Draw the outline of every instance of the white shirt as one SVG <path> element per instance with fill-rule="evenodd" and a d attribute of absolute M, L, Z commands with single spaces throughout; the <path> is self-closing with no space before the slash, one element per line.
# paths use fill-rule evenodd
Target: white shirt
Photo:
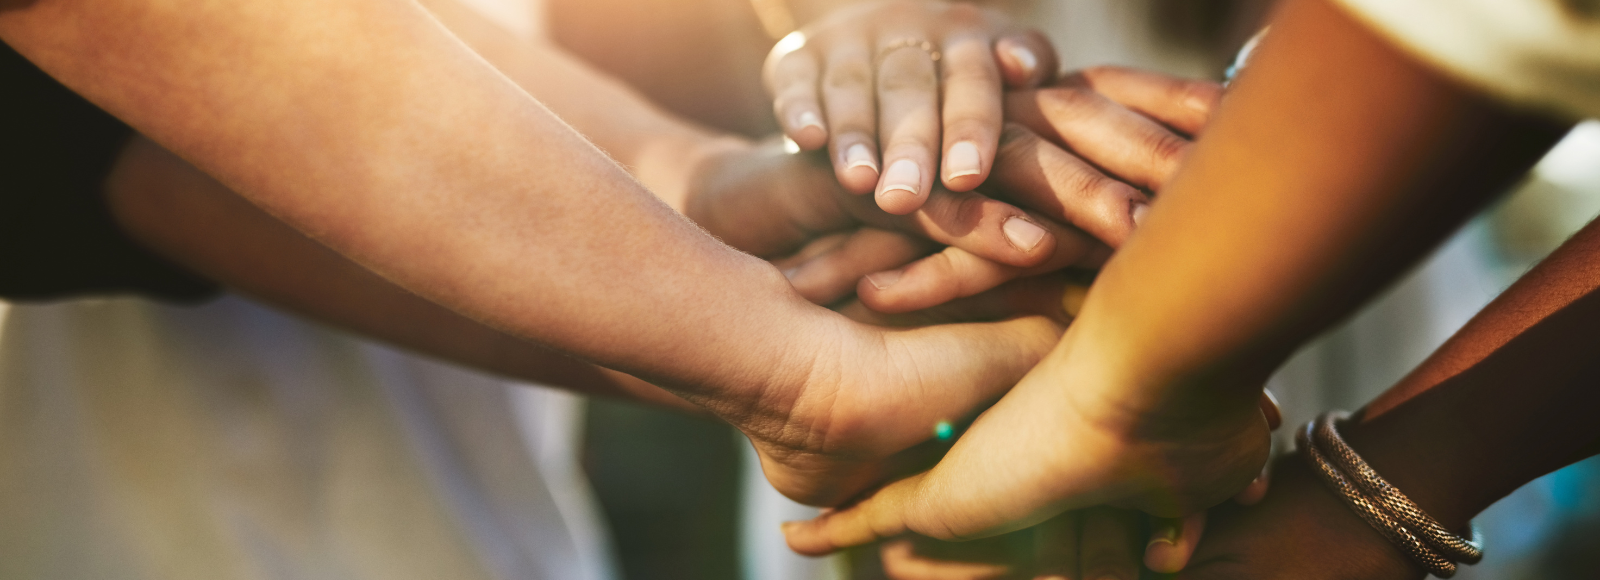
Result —
<path fill-rule="evenodd" d="M 1408 52 L 1466 82 L 1516 104 L 1538 108 L 1575 118 L 1600 116 L 1600 0 L 1334 0 L 1359 19 L 1367 23 Z"/>

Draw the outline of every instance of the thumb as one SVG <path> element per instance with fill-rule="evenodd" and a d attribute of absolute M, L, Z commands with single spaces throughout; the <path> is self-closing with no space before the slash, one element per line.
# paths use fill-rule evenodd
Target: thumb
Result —
<path fill-rule="evenodd" d="M 846 508 L 827 512 L 809 521 L 794 521 L 782 523 L 782 530 L 791 549 L 800 554 L 810 556 L 823 556 L 842 549 L 897 536 L 909 530 L 906 518 L 907 509 L 918 494 L 926 473 L 921 473 L 895 482 L 875 492 L 860 502 Z"/>
<path fill-rule="evenodd" d="M 995 42 L 994 49 L 996 60 L 1007 88 L 1019 90 L 1031 89 L 1050 83 L 1055 79 L 1060 65 L 1055 48 L 1043 34 L 1035 30 L 1027 30 L 1006 35 Z"/>

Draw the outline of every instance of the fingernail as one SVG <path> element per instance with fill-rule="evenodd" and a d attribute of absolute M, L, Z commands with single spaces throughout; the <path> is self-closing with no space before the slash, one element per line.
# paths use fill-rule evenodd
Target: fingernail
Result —
<path fill-rule="evenodd" d="M 1013 245 L 1024 251 L 1031 251 L 1045 236 L 1047 232 L 1041 227 L 1022 218 L 1013 217 L 1006 220 L 1002 227 L 1004 234 Z"/>
<path fill-rule="evenodd" d="M 1142 203 L 1135 203 L 1131 210 L 1131 218 L 1135 225 L 1137 227 L 1141 226 L 1144 219 L 1149 210 L 1148 204 Z"/>
<path fill-rule="evenodd" d="M 1152 538 L 1147 545 L 1147 548 L 1158 543 L 1164 543 L 1175 546 L 1180 532 L 1181 521 L 1175 520 L 1171 521 L 1164 521 L 1156 525 L 1152 531 Z"/>
<path fill-rule="evenodd" d="M 795 521 L 787 521 L 780 524 L 781 533 L 788 534 L 800 526 L 802 523 Z"/>
<path fill-rule="evenodd" d="M 903 270 L 890 270 L 867 275 L 866 278 L 877 290 L 885 290 L 899 281 L 903 275 Z"/>
<path fill-rule="evenodd" d="M 1038 60 L 1034 53 L 1024 45 L 1011 39 L 1003 39 L 998 43 L 1001 49 L 1021 68 L 1024 77 L 1031 80 L 1038 66 Z"/>
<path fill-rule="evenodd" d="M 863 144 L 857 143 L 847 148 L 845 158 L 847 168 L 864 167 L 871 168 L 874 172 L 878 171 L 878 166 L 870 148 Z"/>
<path fill-rule="evenodd" d="M 890 165 L 883 178 L 883 191 L 902 190 L 917 196 L 920 192 L 920 181 L 922 174 L 919 164 L 909 159 L 901 159 Z"/>
<path fill-rule="evenodd" d="M 951 146 L 947 153 L 945 165 L 947 176 L 947 180 L 970 175 L 977 175 L 981 173 L 979 153 L 975 144 L 969 141 L 961 141 Z"/>
<path fill-rule="evenodd" d="M 1210 101 L 1198 95 L 1191 95 L 1184 99 L 1183 104 L 1188 107 L 1196 111 L 1204 113 L 1209 111 L 1211 107 Z"/>
<path fill-rule="evenodd" d="M 808 110 L 800 113 L 795 119 L 794 124 L 798 129 L 802 129 L 810 127 L 815 127 L 820 130 L 825 130 L 820 118 L 815 112 Z"/>

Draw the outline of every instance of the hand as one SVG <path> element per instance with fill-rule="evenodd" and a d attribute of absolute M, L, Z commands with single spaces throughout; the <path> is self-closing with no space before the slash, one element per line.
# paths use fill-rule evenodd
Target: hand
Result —
<path fill-rule="evenodd" d="M 788 155 L 776 144 L 715 143 L 715 152 L 703 156 L 680 210 L 729 244 L 767 259 L 789 255 L 805 244 L 832 236 L 830 244 L 809 247 L 832 257 L 788 273 L 809 299 L 826 304 L 855 291 L 869 307 L 886 312 L 909 312 L 985 291 L 1009 280 L 1068 267 L 1095 268 L 1131 234 L 1149 199 L 1141 190 L 1159 187 L 1171 174 L 1189 148 L 1189 137 L 1199 132 L 1222 91 L 1216 84 L 1115 67 L 1097 67 L 1070 76 L 1054 87 L 1009 95 L 1006 108 L 1018 122 L 1007 126 L 988 194 L 935 189 L 926 205 L 908 216 L 893 216 L 840 188 L 823 160 L 812 154 Z M 1031 251 L 1020 252 L 1009 238 L 1025 224 L 1043 226 L 1047 233 Z M 864 224 L 904 234 L 849 233 Z M 939 247 L 919 239 L 951 245 L 909 265 Z M 1009 219 L 1023 216 L 1025 221 L 1006 227 Z"/>
<path fill-rule="evenodd" d="M 1007 123 L 994 172 L 983 192 L 1087 233 L 1111 249 L 1119 248 L 1132 234 L 1151 201 L 1144 191 L 1157 191 L 1173 176 L 1223 94 L 1220 85 L 1119 67 L 1096 67 L 1077 72 L 1048 87 L 1006 95 Z M 980 292 L 1012 279 L 1062 267 L 1058 260 L 1027 268 L 981 259 L 960 247 L 952 247 L 903 268 L 873 275 L 872 281 L 897 280 L 893 285 L 861 281 L 856 293 L 872 308 L 887 312 L 915 311 L 947 300 Z"/>
<path fill-rule="evenodd" d="M 1251 508 L 1227 505 L 1213 509 L 1209 517 L 1209 530 L 1193 555 L 1193 563 L 1179 575 L 1179 579 L 1223 579 L 1236 580 L 1361 578 L 1375 580 L 1415 580 L 1425 577 L 1380 535 L 1326 489 L 1307 468 L 1304 457 L 1294 454 L 1276 460 L 1276 481 L 1263 502 Z"/>
<path fill-rule="evenodd" d="M 1240 491 L 1261 473 L 1269 446 L 1270 421 L 1259 400 L 1247 402 L 1193 399 L 1151 402 L 1136 395 L 1142 376 L 1115 377 L 1100 363 L 1105 356 L 1075 339 L 1080 327 L 1074 326 L 1050 356 L 977 420 L 933 470 L 893 483 L 857 504 L 807 522 L 792 523 L 785 528 L 791 547 L 802 553 L 818 554 L 910 531 L 942 539 L 978 538 L 1028 526 L 1070 509 L 1102 504 L 1133 508 L 1169 518 L 1193 513 Z"/>
<path fill-rule="evenodd" d="M 1064 276 L 1047 276 L 1018 281 L 987 293 L 914 314 L 886 316 L 847 301 L 839 310 L 873 325 L 856 324 L 838 343 L 814 354 L 811 379 L 797 392 L 769 392 L 742 409 L 713 409 L 749 436 L 770 482 L 782 493 L 805 504 L 836 506 L 868 489 L 931 464 L 949 447 L 939 430 L 963 424 L 1006 391 L 1057 339 L 1065 317 L 1060 305 Z M 891 331 L 879 325 L 929 325 Z M 1005 318 L 1003 322 L 957 324 L 971 320 L 989 320 Z"/>
<path fill-rule="evenodd" d="M 810 258 L 826 258 L 783 266 L 806 298 L 825 305 L 856 292 L 858 282 L 867 274 L 897 268 L 947 245 L 961 249 L 965 256 L 1002 267 L 1045 273 L 1067 267 L 1097 267 L 1110 254 L 1107 247 L 1079 229 L 976 192 L 956 193 L 938 188 L 924 207 L 901 217 L 883 212 L 868 199 L 843 192 L 818 154 L 787 154 L 776 141 L 759 144 L 719 143 L 717 152 L 703 156 L 681 208 L 689 218 L 730 245 L 771 261 L 804 253 Z M 939 289 L 959 283 L 938 270 L 912 274 L 910 287 Z M 894 296 L 930 306 L 947 301 L 950 297 L 932 299 L 903 291 Z M 1093 200 L 1101 193 L 1064 188 L 1063 195 Z M 1017 162 L 1009 164 L 1020 172 L 1039 165 L 1019 156 L 1027 151 L 1019 149 Z M 1000 284 L 998 280 L 962 294 L 972 295 Z M 1084 180 L 1083 188 L 1098 185 Z"/>
<path fill-rule="evenodd" d="M 1143 566 L 1158 573 L 1172 573 L 1184 569 L 1206 529 L 1206 512 L 1197 513 L 1180 519 L 1156 518 L 1105 506 L 1064 513 L 1031 528 L 970 542 L 945 542 L 916 535 L 884 542 L 879 556 L 890 580 L 921 580 L 1010 578 L 1061 579 L 1133 579 L 1139 577 L 1139 549 L 1133 538 L 1138 533 L 1140 517 L 1148 519 L 1149 538 L 1143 551 Z M 1257 504 L 1269 488 L 1269 471 L 1265 471 L 1233 500 L 1240 507 Z M 1269 390 L 1262 399 L 1262 408 L 1274 428 L 1281 423 L 1281 413 Z"/>
<path fill-rule="evenodd" d="M 1076 580 L 1137 579 L 1140 574 L 1140 533 L 1142 515 L 1132 511 L 1098 507 L 1063 514 L 1033 527 L 999 536 L 969 542 L 949 543 L 918 536 L 895 539 L 882 544 L 880 554 L 885 574 L 891 580 L 997 580 L 1001 579 Z M 1190 550 L 1199 534 L 1190 530 L 1174 531 L 1169 533 Z M 1202 521 L 1194 517 L 1192 525 L 1199 526 Z M 1153 532 L 1164 539 L 1167 532 Z"/>
<path fill-rule="evenodd" d="M 1052 79 L 1058 66 L 1054 49 L 1041 33 L 1013 28 L 999 13 L 963 3 L 897 0 L 842 9 L 780 41 L 769 55 L 764 75 L 775 100 L 775 111 L 786 134 L 805 151 L 828 146 L 838 180 L 854 194 L 876 190 L 878 204 L 892 214 L 908 214 L 928 200 L 942 158 L 942 181 L 950 191 L 970 191 L 990 174 L 1000 136 L 1002 82 L 1013 88 L 1030 88 Z"/>

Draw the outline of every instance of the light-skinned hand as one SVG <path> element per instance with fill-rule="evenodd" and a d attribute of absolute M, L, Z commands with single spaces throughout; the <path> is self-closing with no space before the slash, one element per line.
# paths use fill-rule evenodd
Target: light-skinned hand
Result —
<path fill-rule="evenodd" d="M 775 99 L 774 108 L 783 130 L 803 151 L 827 147 L 839 181 L 853 193 L 876 192 L 877 204 L 893 214 L 906 214 L 927 202 L 935 182 L 953 191 L 968 191 L 985 181 L 994 165 L 1001 132 L 1003 89 L 1028 89 L 1053 79 L 1058 66 L 1055 50 L 1040 32 L 1013 27 L 1002 14 L 969 4 L 914 0 L 891 0 L 840 9 L 778 42 L 767 59 L 764 76 Z"/>

